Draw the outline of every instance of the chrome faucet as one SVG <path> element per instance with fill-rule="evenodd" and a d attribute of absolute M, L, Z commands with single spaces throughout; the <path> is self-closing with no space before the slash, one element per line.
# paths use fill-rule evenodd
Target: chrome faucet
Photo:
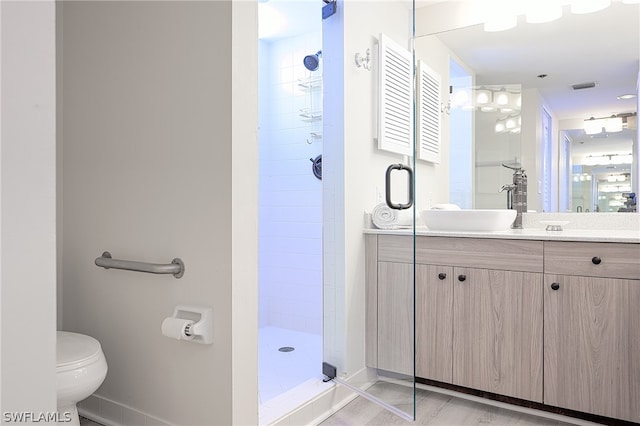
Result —
<path fill-rule="evenodd" d="M 513 229 L 522 229 L 522 213 L 527 211 L 527 177 L 524 171 L 521 167 L 513 167 L 502 164 L 502 166 L 514 171 L 513 176 L 513 183 L 503 185 L 499 192 L 507 191 L 507 208 L 516 210 L 517 214 L 512 226 Z"/>
<path fill-rule="evenodd" d="M 506 184 L 501 187 L 501 188 L 499 192 L 507 191 L 507 209 L 513 209 L 513 192 L 516 188 L 517 187 L 513 184 Z"/>

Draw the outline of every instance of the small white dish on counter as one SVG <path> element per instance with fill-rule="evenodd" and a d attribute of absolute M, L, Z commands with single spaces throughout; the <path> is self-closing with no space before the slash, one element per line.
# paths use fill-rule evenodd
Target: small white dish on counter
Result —
<path fill-rule="evenodd" d="M 541 224 L 546 225 L 545 231 L 561 231 L 563 230 L 562 226 L 567 224 L 571 222 L 568 221 L 540 221 Z"/>

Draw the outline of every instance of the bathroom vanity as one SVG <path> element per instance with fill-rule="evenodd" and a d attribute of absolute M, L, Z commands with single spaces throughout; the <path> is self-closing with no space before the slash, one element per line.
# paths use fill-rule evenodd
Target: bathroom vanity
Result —
<path fill-rule="evenodd" d="M 415 240 L 415 375 L 420 378 L 567 409 L 640 423 L 640 237 L 585 236 L 590 231 L 562 234 L 535 229 L 481 235 L 429 232 L 421 232 Z M 405 231 L 370 231 L 366 232 L 367 366 L 412 375 L 413 353 L 396 349 L 413 347 L 413 236 Z"/>

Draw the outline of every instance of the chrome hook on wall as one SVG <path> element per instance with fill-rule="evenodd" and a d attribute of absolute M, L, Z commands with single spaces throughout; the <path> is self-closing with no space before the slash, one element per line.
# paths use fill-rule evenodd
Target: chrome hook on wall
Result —
<path fill-rule="evenodd" d="M 361 67 L 365 69 L 370 71 L 371 69 L 370 63 L 371 59 L 371 52 L 369 48 L 368 48 L 365 53 L 365 54 L 364 58 L 360 53 L 355 53 L 355 63 L 357 67 Z"/>

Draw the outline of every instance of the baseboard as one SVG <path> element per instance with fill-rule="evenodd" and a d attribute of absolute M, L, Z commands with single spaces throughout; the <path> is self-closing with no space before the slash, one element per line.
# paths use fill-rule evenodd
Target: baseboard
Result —
<path fill-rule="evenodd" d="M 106 426 L 143 426 L 148 425 L 167 426 L 171 426 L 171 423 L 145 413 L 126 405 L 101 396 L 94 394 L 89 397 L 78 404 L 78 411 L 81 416 L 89 419 Z"/>

